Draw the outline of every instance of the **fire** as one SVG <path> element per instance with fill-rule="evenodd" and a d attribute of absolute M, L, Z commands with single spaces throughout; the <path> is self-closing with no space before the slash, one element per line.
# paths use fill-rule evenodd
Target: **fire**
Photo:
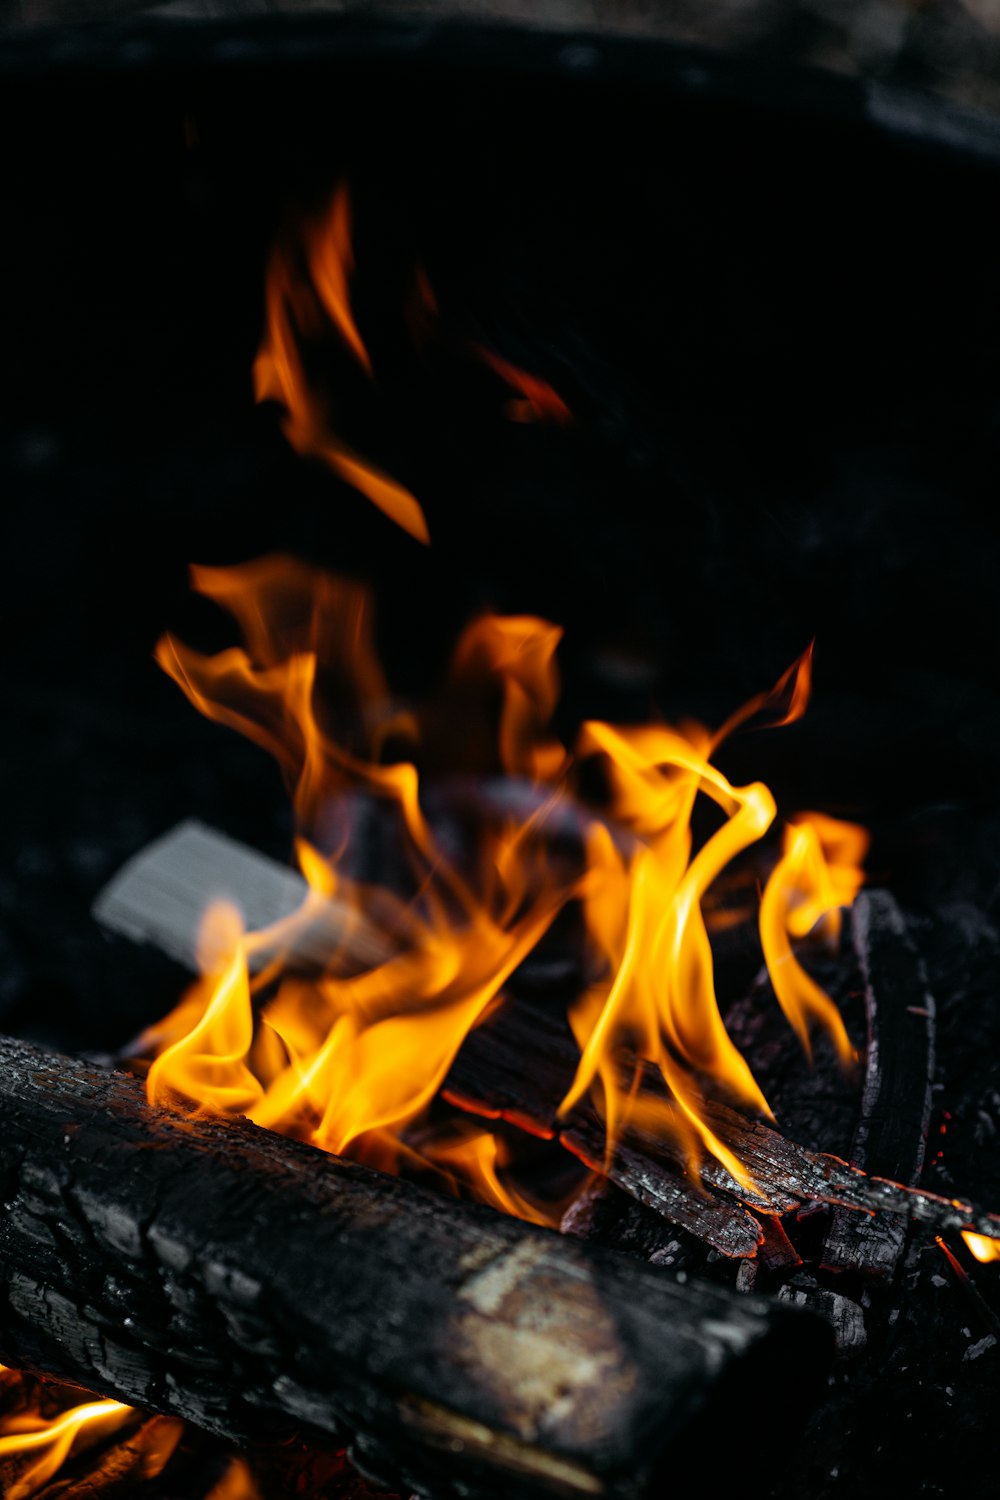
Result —
<path fill-rule="evenodd" d="M 983 1263 L 988 1263 L 1000 1260 L 1000 1240 L 993 1239 L 968 1231 L 961 1231 L 963 1239 L 968 1249 L 977 1260 Z"/>
<path fill-rule="evenodd" d="M 0 1421 L 0 1465 L 14 1476 L 4 1491 L 6 1500 L 27 1500 L 45 1487 L 69 1459 L 83 1451 L 106 1443 L 118 1433 L 129 1433 L 129 1473 L 138 1483 L 156 1477 L 164 1469 L 179 1443 L 184 1425 L 176 1419 L 160 1418 L 148 1419 L 131 1407 L 112 1400 L 92 1400 L 51 1413 L 61 1389 L 30 1378 L 0 1365 L 0 1400 L 12 1403 Z M 104 1491 L 99 1464 L 89 1476 L 90 1492 L 97 1496 Z M 108 1488 L 121 1473 L 108 1474 Z"/>
<path fill-rule="evenodd" d="M 362 492 L 415 539 L 428 543 L 429 535 L 422 507 L 407 488 L 363 457 L 333 432 L 325 402 L 308 377 L 303 347 L 309 341 L 320 341 L 332 328 L 351 359 L 371 379 L 373 375 L 372 363 L 357 326 L 350 302 L 350 280 L 354 265 L 351 237 L 351 207 L 347 186 L 339 187 L 323 217 L 302 223 L 299 232 L 275 249 L 268 268 L 265 295 L 265 332 L 253 369 L 257 401 L 276 401 L 284 410 L 283 432 L 298 453 L 321 459 L 347 483 Z"/>
<path fill-rule="evenodd" d="M 716 992 L 705 910 L 713 885 L 776 820 L 775 799 L 762 781 L 736 787 L 712 762 L 722 736 L 755 714 L 781 724 L 802 714 L 808 694 L 810 653 L 714 736 L 700 725 L 624 727 L 588 721 L 568 750 L 550 727 L 558 698 L 558 627 L 534 617 L 482 616 L 460 635 L 438 700 L 409 706 L 395 701 L 375 653 L 373 609 L 366 591 L 284 558 L 227 569 L 194 569 L 194 586 L 233 614 L 244 643 L 208 658 L 167 636 L 157 659 L 204 713 L 248 736 L 276 757 L 286 776 L 298 821 L 297 859 L 311 892 L 299 913 L 264 933 L 244 932 L 238 912 L 221 904 L 207 912 L 201 943 L 203 976 L 173 1014 L 147 1034 L 150 1099 L 230 1113 L 390 1168 L 413 1156 L 412 1131 L 436 1099 L 463 1040 L 503 998 L 504 987 L 570 904 L 583 914 L 590 982 L 569 1012 L 581 1059 L 563 1114 L 589 1092 L 606 1124 L 608 1153 L 636 1108 L 636 1058 L 659 1069 L 671 1098 L 654 1125 L 681 1138 L 693 1170 L 707 1152 L 750 1187 L 742 1167 L 706 1124 L 700 1102 L 705 1089 L 721 1087 L 753 1112 L 770 1113 L 750 1067 L 726 1033 Z M 861 830 L 812 813 L 790 823 L 760 906 L 761 940 L 780 1004 L 806 1047 L 812 1024 L 825 1026 L 845 1059 L 852 1051 L 836 1009 L 796 959 L 791 944 L 813 930 L 835 939 L 839 907 L 857 891 L 866 837 Z M 438 764 L 449 748 L 462 771 L 505 772 L 509 806 L 481 821 L 467 847 L 440 842 L 421 802 L 421 757 Z M 426 1165 L 474 1183 L 485 1200 L 529 1218 L 544 1213 L 503 1183 L 504 1148 L 464 1129 L 422 1154 Z M 375 799 L 398 835 L 401 874 L 379 890 L 358 885 L 343 871 L 353 845 L 342 815 L 357 795 Z M 294 961 L 298 935 L 324 912 L 331 939 L 325 961 L 304 972 Z M 608 791 L 601 806 L 582 800 L 581 773 L 598 767 Z M 715 807 L 716 827 L 696 842 L 691 817 L 705 801 Z M 580 833 L 570 852 L 552 831 L 568 811 Z M 475 725 L 492 720 L 492 737 L 459 734 L 464 705 Z"/>
<path fill-rule="evenodd" d="M 564 426 L 572 422 L 572 414 L 566 403 L 549 384 L 538 376 L 524 370 L 483 345 L 474 345 L 473 350 L 480 359 L 500 377 L 517 396 L 507 404 L 507 413 L 512 420 L 524 422 L 547 421 Z"/>

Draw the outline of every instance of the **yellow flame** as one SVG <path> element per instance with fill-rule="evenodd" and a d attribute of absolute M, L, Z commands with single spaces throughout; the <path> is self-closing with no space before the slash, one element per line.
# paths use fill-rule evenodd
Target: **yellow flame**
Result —
<path fill-rule="evenodd" d="M 810 1053 L 809 1026 L 816 1020 L 827 1029 L 843 1062 L 849 1062 L 855 1053 L 836 1006 L 797 961 L 789 941 L 822 926 L 831 941 L 840 935 L 840 907 L 853 900 L 862 880 L 860 862 L 867 849 L 868 835 L 858 826 L 811 813 L 789 824 L 785 831 L 782 855 L 766 884 L 761 901 L 759 923 L 763 951 L 777 999 L 806 1052 Z"/>
<path fill-rule="evenodd" d="M 975 1258 L 984 1264 L 1000 1260 L 1000 1239 L 991 1238 L 968 1231 L 962 1230 L 961 1234 L 966 1246 Z"/>
<path fill-rule="evenodd" d="M 207 913 L 201 945 L 203 976 L 174 1012 L 148 1034 L 151 1099 L 236 1114 L 387 1166 L 398 1161 L 402 1135 L 436 1098 L 466 1036 L 501 999 L 504 986 L 568 903 L 578 901 L 584 915 L 593 980 L 569 1011 L 581 1055 L 575 1079 L 560 1107 L 566 1115 L 590 1092 L 605 1122 L 609 1155 L 626 1121 L 673 1133 L 694 1168 L 707 1151 L 749 1189 L 753 1183 L 704 1119 L 703 1091 L 719 1085 L 752 1111 L 770 1112 L 752 1071 L 726 1032 L 716 993 L 705 908 L 716 880 L 774 823 L 775 801 L 762 781 L 736 787 L 711 761 L 720 738 L 700 726 L 584 724 L 571 756 L 550 729 L 558 697 L 558 628 L 533 617 L 484 616 L 466 629 L 456 645 L 441 704 L 397 705 L 376 657 L 371 603 L 365 592 L 281 558 L 232 569 L 195 571 L 195 586 L 233 613 L 245 643 L 208 659 L 167 637 L 157 650 L 160 662 L 205 713 L 253 738 L 275 756 L 287 776 L 301 832 L 296 850 L 311 893 L 299 912 L 264 933 L 244 933 L 234 910 L 218 905 Z M 863 831 L 810 813 L 787 825 L 784 846 L 761 903 L 761 937 L 779 1001 L 806 1047 L 812 1022 L 826 1026 L 843 1057 L 851 1050 L 838 1011 L 796 960 L 791 944 L 815 929 L 832 940 L 839 908 L 859 887 Z M 474 854 L 461 865 L 439 848 L 421 807 L 417 759 L 442 722 L 470 768 L 462 718 L 488 723 L 492 713 L 497 736 L 482 760 L 543 789 L 530 810 L 482 826 Z M 355 887 L 336 867 L 341 850 L 324 847 L 319 831 L 331 799 L 361 788 L 392 811 L 413 884 L 409 894 Z M 602 811 L 576 804 L 585 837 L 576 862 L 551 857 L 546 821 L 585 766 L 598 765 L 609 792 Z M 367 960 L 344 973 L 335 943 L 309 973 L 296 968 L 297 938 L 326 909 L 328 932 L 365 934 Z M 809 653 L 750 707 L 784 723 L 802 712 L 808 687 Z M 487 1202 L 515 1201 L 498 1173 L 498 1148 L 461 1141 L 462 1170 L 474 1173 Z M 639 1101 L 637 1061 L 659 1069 L 669 1100 L 653 1120 L 648 1096 Z M 691 821 L 698 802 L 712 805 L 715 824 L 696 846 Z M 414 760 L 384 760 L 389 743 L 411 747 Z"/>
<path fill-rule="evenodd" d="M 559 1212 L 535 1204 L 523 1193 L 503 1181 L 501 1175 L 510 1162 L 510 1152 L 506 1144 L 487 1130 L 461 1125 L 445 1141 L 423 1145 L 422 1155 L 430 1162 L 473 1190 L 480 1199 L 508 1215 L 549 1227 L 556 1227 L 561 1216 Z"/>
<path fill-rule="evenodd" d="M 0 1422 L 0 1462 L 23 1458 L 27 1462 L 5 1492 L 5 1500 L 25 1500 L 43 1487 L 79 1448 L 107 1438 L 138 1415 L 133 1408 L 112 1400 L 94 1400 L 74 1406 L 51 1417 L 43 1416 L 39 1403 L 28 1395 L 23 1408 L 7 1415 Z M 18 1373 L 0 1364 L 0 1372 L 14 1381 L 22 1381 Z M 178 1436 L 182 1424 L 175 1423 Z"/>

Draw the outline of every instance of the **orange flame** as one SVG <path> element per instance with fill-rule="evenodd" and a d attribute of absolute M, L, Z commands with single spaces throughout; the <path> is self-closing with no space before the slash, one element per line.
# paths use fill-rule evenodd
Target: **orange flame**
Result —
<path fill-rule="evenodd" d="M 994 1239 L 964 1230 L 960 1232 L 968 1249 L 977 1260 L 984 1264 L 1000 1260 L 1000 1240 Z"/>
<path fill-rule="evenodd" d="M 275 400 L 284 410 L 283 433 L 296 452 L 321 459 L 347 483 L 364 494 L 407 532 L 425 545 L 430 540 L 423 509 L 408 489 L 359 454 L 331 430 L 323 400 L 307 378 L 302 341 L 318 339 L 331 324 L 352 358 L 371 377 L 373 367 L 351 309 L 349 284 L 354 262 L 351 239 L 350 200 L 347 187 L 339 186 L 324 218 L 302 224 L 298 235 L 274 249 L 267 270 L 265 294 L 265 330 L 253 369 L 256 400 Z"/>
<path fill-rule="evenodd" d="M 207 1500 L 261 1500 L 261 1493 L 247 1464 L 242 1460 L 234 1458 L 221 1478 L 204 1499 Z"/>
<path fill-rule="evenodd" d="M 463 1125 L 446 1141 L 423 1146 L 423 1156 L 438 1168 L 447 1169 L 458 1181 L 470 1187 L 480 1199 L 510 1216 L 549 1227 L 557 1227 L 561 1214 L 536 1205 L 517 1189 L 505 1184 L 500 1175 L 509 1164 L 510 1154 L 506 1144 L 487 1130 Z"/>
<path fill-rule="evenodd" d="M 245 643 L 209 659 L 166 637 L 157 658 L 203 712 L 249 736 L 276 756 L 288 780 L 302 834 L 296 851 L 311 894 L 299 912 L 266 933 L 246 933 L 233 909 L 217 905 L 205 916 L 201 979 L 172 1015 L 148 1034 L 150 1098 L 248 1116 L 260 1123 L 384 1165 L 397 1164 L 405 1132 L 433 1103 L 464 1039 L 501 998 L 505 984 L 569 902 L 581 903 L 595 979 L 569 1012 L 581 1055 L 576 1077 L 560 1108 L 566 1114 L 590 1090 L 606 1123 L 608 1151 L 637 1109 L 635 1057 L 660 1069 L 671 1103 L 641 1127 L 673 1131 L 687 1149 L 692 1168 L 707 1151 L 749 1188 L 753 1183 L 705 1121 L 700 1100 L 706 1086 L 722 1086 L 753 1111 L 769 1112 L 751 1069 L 726 1032 L 717 998 L 704 907 L 714 882 L 744 850 L 764 836 L 775 818 L 774 798 L 761 781 L 735 787 L 711 762 L 719 737 L 698 726 L 625 728 L 585 723 L 571 757 L 550 730 L 558 695 L 558 628 L 536 618 L 483 616 L 459 637 L 448 679 L 450 704 L 498 690 L 497 746 L 504 770 L 541 788 L 531 810 L 483 828 L 475 853 L 463 862 L 447 856 L 424 817 L 416 760 L 433 713 L 395 704 L 376 657 L 371 602 L 363 589 L 276 557 L 230 570 L 195 569 L 195 586 L 232 612 Z M 861 830 L 811 813 L 791 824 L 761 905 L 761 936 L 780 1002 L 806 1047 L 812 1021 L 826 1025 L 843 1057 L 851 1051 L 836 1008 L 800 967 L 790 944 L 815 928 L 834 938 L 839 905 L 856 893 L 866 838 Z M 357 887 L 337 869 L 342 849 L 324 848 L 321 831 L 329 802 L 359 789 L 380 799 L 395 819 L 413 881 L 408 895 Z M 503 1150 L 468 1135 L 425 1159 L 437 1168 L 476 1177 L 481 1197 L 525 1216 L 541 1213 L 501 1180 Z M 553 859 L 546 835 L 549 815 L 570 797 L 573 778 L 586 761 L 602 766 L 610 795 L 604 813 L 577 804 L 584 844 L 575 860 Z M 728 722 L 727 731 L 767 707 L 784 723 L 802 712 L 808 691 L 809 652 L 775 686 Z M 331 942 L 308 973 L 293 961 L 298 939 L 323 910 Z M 717 827 L 696 846 L 691 818 L 699 798 L 714 804 Z M 364 938 L 365 960 L 343 972 L 336 934 L 349 946 Z M 384 761 L 388 744 L 411 747 L 413 760 Z"/>
<path fill-rule="evenodd" d="M 515 392 L 519 399 L 508 402 L 507 413 L 512 419 L 525 422 L 548 421 L 560 425 L 572 423 L 572 414 L 566 403 L 550 385 L 540 377 L 522 369 L 483 345 L 473 345 L 473 352 Z"/>
<path fill-rule="evenodd" d="M 832 942 L 840 935 L 840 908 L 851 903 L 862 882 L 861 863 L 867 851 L 868 835 L 860 826 L 809 813 L 789 824 L 785 830 L 782 856 L 772 872 L 762 896 L 759 923 L 763 951 L 777 999 L 808 1056 L 810 1052 L 809 1025 L 816 1020 L 826 1027 L 843 1062 L 853 1059 L 854 1051 L 836 1006 L 796 960 L 790 938 L 803 937 L 819 926 Z"/>
<path fill-rule="evenodd" d="M 0 1463 L 24 1462 L 5 1491 L 5 1500 L 27 1500 L 44 1488 L 69 1459 L 85 1449 L 104 1442 L 121 1430 L 143 1424 L 130 1440 L 138 1452 L 133 1473 L 137 1482 L 154 1478 L 161 1473 L 179 1443 L 184 1423 L 167 1417 L 145 1420 L 140 1412 L 117 1401 L 97 1399 L 68 1407 L 50 1416 L 43 1409 L 43 1396 L 50 1410 L 54 1396 L 61 1388 L 36 1379 L 31 1379 L 0 1364 L 0 1395 L 12 1392 L 18 1397 L 16 1407 L 0 1419 Z M 95 1496 L 101 1493 L 96 1470 L 93 1479 Z"/>

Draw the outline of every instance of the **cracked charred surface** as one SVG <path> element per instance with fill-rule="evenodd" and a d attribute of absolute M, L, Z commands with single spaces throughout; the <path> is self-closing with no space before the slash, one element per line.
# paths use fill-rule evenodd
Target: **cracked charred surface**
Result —
<path fill-rule="evenodd" d="M 140 1080 L 0 1038 L 0 1275 L 0 1359 L 51 1372 L 145 1407 L 184 1416 L 209 1431 L 240 1440 L 305 1427 L 316 1441 L 352 1444 L 363 1466 L 442 1496 L 523 1494 L 625 1496 L 641 1493 L 672 1441 L 734 1389 L 733 1366 L 773 1391 L 826 1364 L 827 1330 L 810 1319 L 707 1288 L 680 1285 L 661 1271 L 393 1179 L 240 1121 L 195 1120 L 148 1107 Z"/>
<path fill-rule="evenodd" d="M 935 1004 L 920 955 L 909 935 L 903 914 L 889 892 L 873 890 L 859 896 L 852 919 L 855 944 L 864 974 L 868 1037 L 864 1091 L 850 1161 L 870 1173 L 914 1187 L 919 1183 L 926 1147 L 934 1072 L 934 1030 Z M 905 1222 L 880 1213 L 863 1219 L 840 1208 L 834 1214 L 823 1255 L 823 1268 L 839 1272 L 855 1272 L 865 1278 L 891 1282 L 905 1244 Z"/>

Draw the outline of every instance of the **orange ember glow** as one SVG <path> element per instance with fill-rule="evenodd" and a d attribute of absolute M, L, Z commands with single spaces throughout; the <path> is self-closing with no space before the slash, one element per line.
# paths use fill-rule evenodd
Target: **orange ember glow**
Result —
<path fill-rule="evenodd" d="M 265 292 L 265 332 L 253 367 L 256 400 L 277 402 L 284 410 L 283 432 L 298 453 L 321 459 L 347 483 L 365 495 L 403 529 L 423 543 L 430 541 L 422 506 L 406 488 L 355 451 L 334 432 L 324 400 L 311 383 L 306 368 L 305 348 L 326 338 L 332 329 L 353 362 L 370 378 L 373 366 L 352 313 L 349 282 L 354 266 L 349 195 L 345 186 L 339 187 L 325 215 L 302 225 L 298 235 L 275 248 L 268 267 Z"/>
<path fill-rule="evenodd" d="M 466 1036 L 503 999 L 504 987 L 569 905 L 582 913 L 590 981 L 569 1012 L 581 1059 L 563 1114 L 589 1093 L 606 1124 L 608 1153 L 636 1107 L 636 1057 L 661 1072 L 670 1096 L 657 1120 L 636 1122 L 679 1138 L 693 1168 L 708 1153 L 749 1187 L 744 1170 L 703 1119 L 702 1093 L 720 1085 L 752 1112 L 770 1112 L 748 1064 L 727 1035 L 717 997 L 704 907 L 714 884 L 774 824 L 775 800 L 762 782 L 736 787 L 712 762 L 720 738 L 698 725 L 626 727 L 588 721 L 569 750 L 553 732 L 560 630 L 534 617 L 482 616 L 457 641 L 440 701 L 406 706 L 395 701 L 375 653 L 372 601 L 363 589 L 286 559 L 272 558 L 230 569 L 195 569 L 194 586 L 236 618 L 244 643 L 207 658 L 168 636 L 158 647 L 158 661 L 205 714 L 253 739 L 276 758 L 287 779 L 298 822 L 297 860 L 311 892 L 299 912 L 266 932 L 245 932 L 238 912 L 222 903 L 206 912 L 201 947 L 203 976 L 171 1016 L 147 1034 L 150 1098 L 202 1110 L 244 1114 L 261 1124 L 390 1168 L 413 1156 L 522 1218 L 549 1218 L 506 1180 L 506 1148 L 491 1137 L 467 1131 L 417 1150 L 413 1129 L 435 1099 Z M 815 931 L 833 941 L 840 909 L 860 885 L 865 834 L 852 826 L 810 813 L 790 823 L 760 906 L 761 939 L 781 1007 L 806 1047 L 814 1023 L 826 1028 L 844 1059 L 852 1053 L 838 1013 L 793 954 L 792 942 Z M 438 765 L 449 745 L 466 773 L 471 753 L 461 735 L 463 700 L 494 727 L 483 769 L 501 767 L 518 794 L 502 814 L 480 820 L 473 847 L 459 854 L 439 842 L 421 803 L 419 761 L 427 754 Z M 330 813 L 360 796 L 375 800 L 396 831 L 406 881 L 374 890 L 342 872 L 351 834 L 329 835 Z M 763 712 L 770 724 L 788 722 L 806 706 L 810 653 L 726 728 Z M 308 967 L 293 958 L 320 922 L 330 941 Z M 577 783 L 597 772 L 607 790 L 599 807 L 581 800 Z M 580 833 L 570 853 L 551 832 L 567 813 Z M 714 808 L 708 834 L 692 831 L 696 805 Z"/>
<path fill-rule="evenodd" d="M 976 1259 L 984 1264 L 1000 1260 L 1000 1241 L 968 1231 L 962 1231 L 962 1237 L 968 1249 Z"/>

